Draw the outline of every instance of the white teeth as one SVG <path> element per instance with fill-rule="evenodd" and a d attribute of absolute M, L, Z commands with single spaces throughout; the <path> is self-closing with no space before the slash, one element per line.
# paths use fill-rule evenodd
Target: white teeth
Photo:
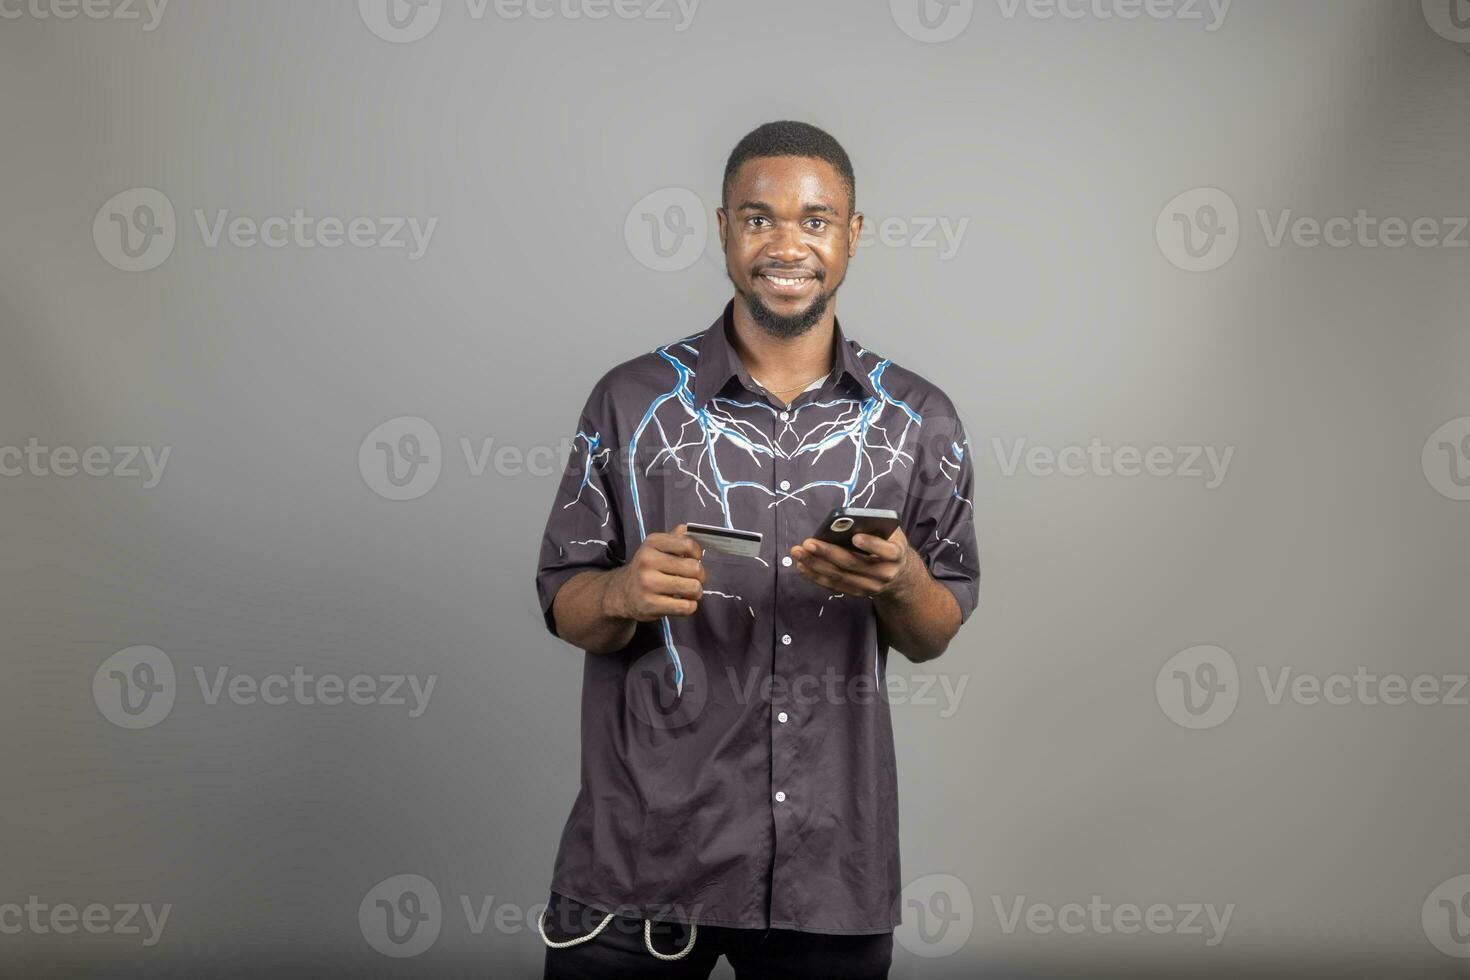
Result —
<path fill-rule="evenodd" d="M 783 278 L 767 274 L 765 277 L 776 284 L 784 286 L 797 286 L 808 280 L 805 278 Z"/>

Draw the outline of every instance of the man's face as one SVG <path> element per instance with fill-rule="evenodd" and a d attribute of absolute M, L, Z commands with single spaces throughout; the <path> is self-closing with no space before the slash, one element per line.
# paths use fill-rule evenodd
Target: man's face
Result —
<path fill-rule="evenodd" d="M 717 209 L 720 235 L 727 262 L 727 273 L 755 322 L 777 337 L 799 336 L 821 320 L 846 275 L 848 260 L 856 251 L 863 216 L 853 211 L 845 184 L 836 168 L 822 159 L 786 156 L 754 158 L 744 162 L 736 172 L 728 196 L 728 206 Z"/>

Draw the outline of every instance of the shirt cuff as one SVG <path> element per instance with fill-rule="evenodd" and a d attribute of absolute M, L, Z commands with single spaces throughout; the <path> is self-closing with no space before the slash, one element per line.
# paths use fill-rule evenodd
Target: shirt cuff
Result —
<path fill-rule="evenodd" d="M 553 611 L 554 597 L 568 580 L 588 571 L 608 571 L 617 566 L 578 565 L 542 571 L 538 576 L 536 582 L 538 596 L 546 627 L 553 636 L 562 638 L 556 629 Z"/>
<path fill-rule="evenodd" d="M 967 621 L 976 606 L 978 586 L 974 580 L 966 579 L 959 580 L 935 577 L 935 580 L 948 589 L 955 598 L 960 609 L 961 626 Z"/>

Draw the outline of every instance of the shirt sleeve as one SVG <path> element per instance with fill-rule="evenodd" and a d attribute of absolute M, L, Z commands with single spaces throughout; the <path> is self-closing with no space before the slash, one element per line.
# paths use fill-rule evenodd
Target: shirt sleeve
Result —
<path fill-rule="evenodd" d="M 592 391 L 578 419 L 572 438 L 572 447 L 554 499 L 541 542 L 535 586 L 547 628 L 558 636 L 552 610 L 555 594 L 566 581 L 585 571 L 612 569 L 626 561 L 623 527 L 617 502 L 620 498 L 616 473 L 621 471 L 620 447 L 616 446 L 612 402 L 604 378 Z"/>
<path fill-rule="evenodd" d="M 933 578 L 951 591 L 959 605 L 962 623 L 967 620 L 977 604 L 980 573 L 974 521 L 974 475 L 968 435 L 954 408 L 946 399 L 923 414 L 902 524 L 911 547 L 921 556 Z"/>

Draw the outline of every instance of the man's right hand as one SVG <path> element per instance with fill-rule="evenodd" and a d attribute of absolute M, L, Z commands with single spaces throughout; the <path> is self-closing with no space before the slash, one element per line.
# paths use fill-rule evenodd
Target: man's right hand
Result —
<path fill-rule="evenodd" d="M 612 618 L 644 622 L 656 620 L 664 616 L 688 616 L 696 612 L 706 578 L 706 572 L 701 562 L 702 546 L 687 534 L 687 526 L 681 523 L 671 532 L 660 532 L 648 535 L 627 564 L 612 572 L 603 597 L 603 613 Z"/>

